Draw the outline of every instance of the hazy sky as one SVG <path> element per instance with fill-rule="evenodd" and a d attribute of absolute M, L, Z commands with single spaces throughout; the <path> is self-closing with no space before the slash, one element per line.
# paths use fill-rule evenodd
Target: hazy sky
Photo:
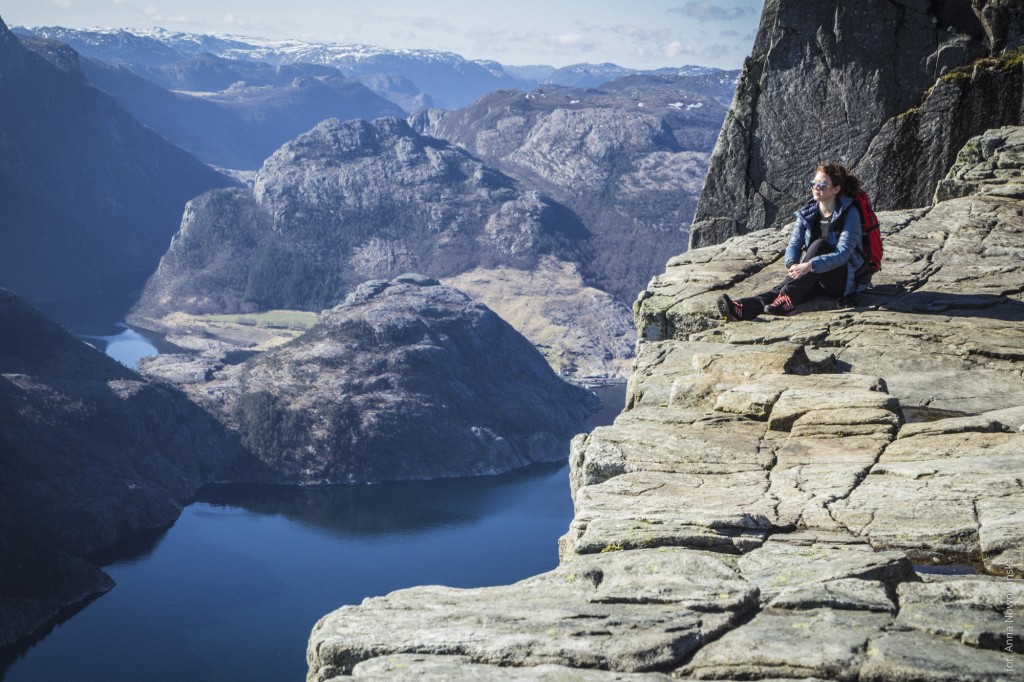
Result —
<path fill-rule="evenodd" d="M 418 48 L 451 51 L 470 59 L 492 59 L 510 65 L 545 64 L 560 66 L 581 62 L 611 62 L 634 69 L 691 64 L 738 69 L 751 47 L 764 0 L 473 0 L 146 0 L 3 0 L 0 15 L 8 25 L 38 26 L 150 28 L 156 26 L 179 31 L 307 40 L 312 42 L 361 43 L 390 48 Z"/>

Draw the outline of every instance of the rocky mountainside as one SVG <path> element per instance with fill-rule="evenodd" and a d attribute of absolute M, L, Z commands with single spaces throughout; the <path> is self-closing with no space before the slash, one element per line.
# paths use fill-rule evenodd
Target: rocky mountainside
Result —
<path fill-rule="evenodd" d="M 933 206 L 882 213 L 888 257 L 872 291 L 851 308 L 837 308 L 833 300 L 805 307 L 795 316 L 726 324 L 714 304 L 722 290 L 737 298 L 781 280 L 786 233 L 765 229 L 680 255 L 652 283 L 635 307 L 640 342 L 625 411 L 616 422 L 574 439 L 570 466 L 576 516 L 561 543 L 561 564 L 556 570 L 507 586 L 470 590 L 418 586 L 342 608 L 316 623 L 308 646 L 309 680 L 384 679 L 397 675 L 420 679 L 743 680 L 1020 680 L 1024 648 L 1013 624 L 1024 603 L 1024 383 L 1020 370 L 1024 340 L 1024 128 L 990 130 L 968 145 Z"/>
<path fill-rule="evenodd" d="M 220 478 L 230 471 L 239 477 L 256 476 L 256 469 L 243 471 L 244 454 L 234 437 L 181 392 L 169 386 L 151 382 L 70 335 L 15 294 L 0 289 L 0 457 L 0 615 L 0 653 L 20 638 L 28 635 L 62 611 L 113 587 L 110 579 L 87 560 L 94 553 L 139 533 L 167 527 L 177 518 L 183 504 L 203 483 Z"/>
<path fill-rule="evenodd" d="M 564 460 L 569 438 L 596 406 L 593 394 L 560 381 L 534 347 L 495 314 L 462 293 L 421 276 L 406 275 L 390 281 L 378 280 L 363 283 L 341 304 L 323 312 L 315 326 L 291 342 L 251 358 L 245 364 L 227 365 L 216 355 L 205 368 L 195 356 L 159 356 L 143 364 L 143 371 L 183 383 L 192 396 L 240 433 L 242 442 L 285 481 L 303 483 L 360 483 L 496 474 L 533 463 Z"/>
<path fill-rule="evenodd" d="M 629 308 L 606 292 L 585 285 L 575 265 L 552 258 L 544 258 L 531 270 L 521 270 L 509 267 L 479 268 L 445 279 L 443 283 L 464 292 L 476 301 L 489 307 L 537 347 L 556 371 L 574 381 L 585 383 L 624 382 L 628 377 L 635 344 L 635 333 Z"/>
<path fill-rule="evenodd" d="M 719 101 L 733 84 L 699 76 L 628 76 L 591 90 L 546 85 L 528 93 L 511 91 L 493 93 L 456 112 L 426 111 L 412 118 L 415 129 L 461 146 L 482 160 L 528 185 L 536 187 L 575 210 L 594 237 L 593 283 L 629 303 L 650 278 L 661 269 L 668 258 L 686 248 L 690 221 L 704 177 L 708 157 L 727 110 Z"/>
<path fill-rule="evenodd" d="M 201 92 L 172 92 L 134 73 L 124 66 L 84 59 L 83 70 L 91 84 L 111 95 L 119 105 L 143 123 L 207 163 L 224 168 L 254 170 L 281 145 L 328 118 L 373 120 L 380 117 L 405 115 L 401 107 L 381 97 L 359 82 L 345 78 L 337 70 L 325 68 L 267 67 L 268 74 L 257 73 L 243 80 L 250 70 L 230 70 L 214 83 L 206 83 Z M 329 72 L 315 75 L 302 72 L 318 70 Z"/>
<path fill-rule="evenodd" d="M 585 264 L 589 235 L 572 211 L 536 192 L 523 190 L 517 183 L 447 143 L 417 134 L 400 119 L 381 119 L 374 122 L 328 120 L 278 150 L 258 172 L 253 189 L 215 191 L 190 202 L 179 231 L 137 305 L 133 319 L 151 327 L 169 312 L 218 313 L 277 308 L 317 310 L 336 304 L 359 283 L 415 270 L 434 276 L 451 276 L 474 268 L 501 265 L 529 269 L 545 254 Z"/>
<path fill-rule="evenodd" d="M 29 50 L 0 21 L 0 204 L 5 218 L 0 222 L 0 283 L 35 301 L 91 295 L 126 298 L 155 268 L 177 226 L 186 201 L 207 190 L 233 183 L 132 119 L 108 97 L 85 82 L 73 50 L 53 47 L 41 55 Z"/>
<path fill-rule="evenodd" d="M 916 0 L 870 0 L 853 4 L 832 0 L 810 4 L 791 0 L 767 0 L 752 55 L 744 66 L 734 101 L 709 166 L 708 181 L 699 201 L 691 235 L 691 247 L 706 245 L 782 222 L 807 198 L 806 184 L 816 165 L 825 160 L 840 160 L 860 177 L 879 208 L 924 207 L 965 141 L 989 128 L 1022 122 L 1020 105 L 1024 72 L 1021 53 L 1013 53 L 1024 37 L 1024 8 L 1014 0 L 920 2 Z"/>

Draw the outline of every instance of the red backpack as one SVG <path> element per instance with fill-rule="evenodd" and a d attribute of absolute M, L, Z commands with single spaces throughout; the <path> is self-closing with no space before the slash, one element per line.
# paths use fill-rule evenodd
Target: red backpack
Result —
<path fill-rule="evenodd" d="M 861 216 L 862 228 L 862 239 L 861 252 L 867 265 L 865 274 L 872 274 L 880 270 L 883 256 L 883 245 L 877 217 L 871 206 L 870 199 L 864 191 L 860 191 L 852 198 Z"/>

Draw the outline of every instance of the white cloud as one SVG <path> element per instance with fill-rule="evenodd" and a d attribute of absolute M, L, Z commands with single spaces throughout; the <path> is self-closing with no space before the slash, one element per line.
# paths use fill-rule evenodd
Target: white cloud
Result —
<path fill-rule="evenodd" d="M 565 47 L 579 47 L 587 44 L 586 38 L 579 34 L 564 34 L 549 37 L 549 41 L 553 44 Z"/>
<path fill-rule="evenodd" d="M 191 23 L 188 17 L 184 15 L 164 15 L 158 6 L 145 6 L 141 11 L 146 17 L 147 21 L 154 22 L 159 22 L 164 25 L 181 24 L 186 24 Z M 112 0 L 116 4 L 124 4 L 125 0 Z"/>
<path fill-rule="evenodd" d="M 72 6 L 71 0 L 50 0 L 51 4 L 61 7 L 66 9 Z"/>
<path fill-rule="evenodd" d="M 712 21 L 730 21 L 747 17 L 752 15 L 756 12 L 756 8 L 752 6 L 740 6 L 729 8 L 720 7 L 721 3 L 715 4 L 707 0 L 689 2 L 682 6 L 669 9 L 670 13 L 676 13 L 699 20 Z"/>
<path fill-rule="evenodd" d="M 697 51 L 690 45 L 685 44 L 679 41 L 672 41 L 665 46 L 665 56 L 671 59 L 683 55 L 693 54 Z"/>

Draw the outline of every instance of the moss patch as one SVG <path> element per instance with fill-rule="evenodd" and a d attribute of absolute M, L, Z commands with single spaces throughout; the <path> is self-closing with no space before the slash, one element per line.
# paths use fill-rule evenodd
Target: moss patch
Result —
<path fill-rule="evenodd" d="M 972 79 L 977 70 L 983 69 L 993 71 L 1007 71 L 1024 66 L 1024 47 L 1013 51 L 991 57 L 986 57 L 976 60 L 970 64 L 954 69 L 939 78 L 944 82 L 954 82 Z"/>

